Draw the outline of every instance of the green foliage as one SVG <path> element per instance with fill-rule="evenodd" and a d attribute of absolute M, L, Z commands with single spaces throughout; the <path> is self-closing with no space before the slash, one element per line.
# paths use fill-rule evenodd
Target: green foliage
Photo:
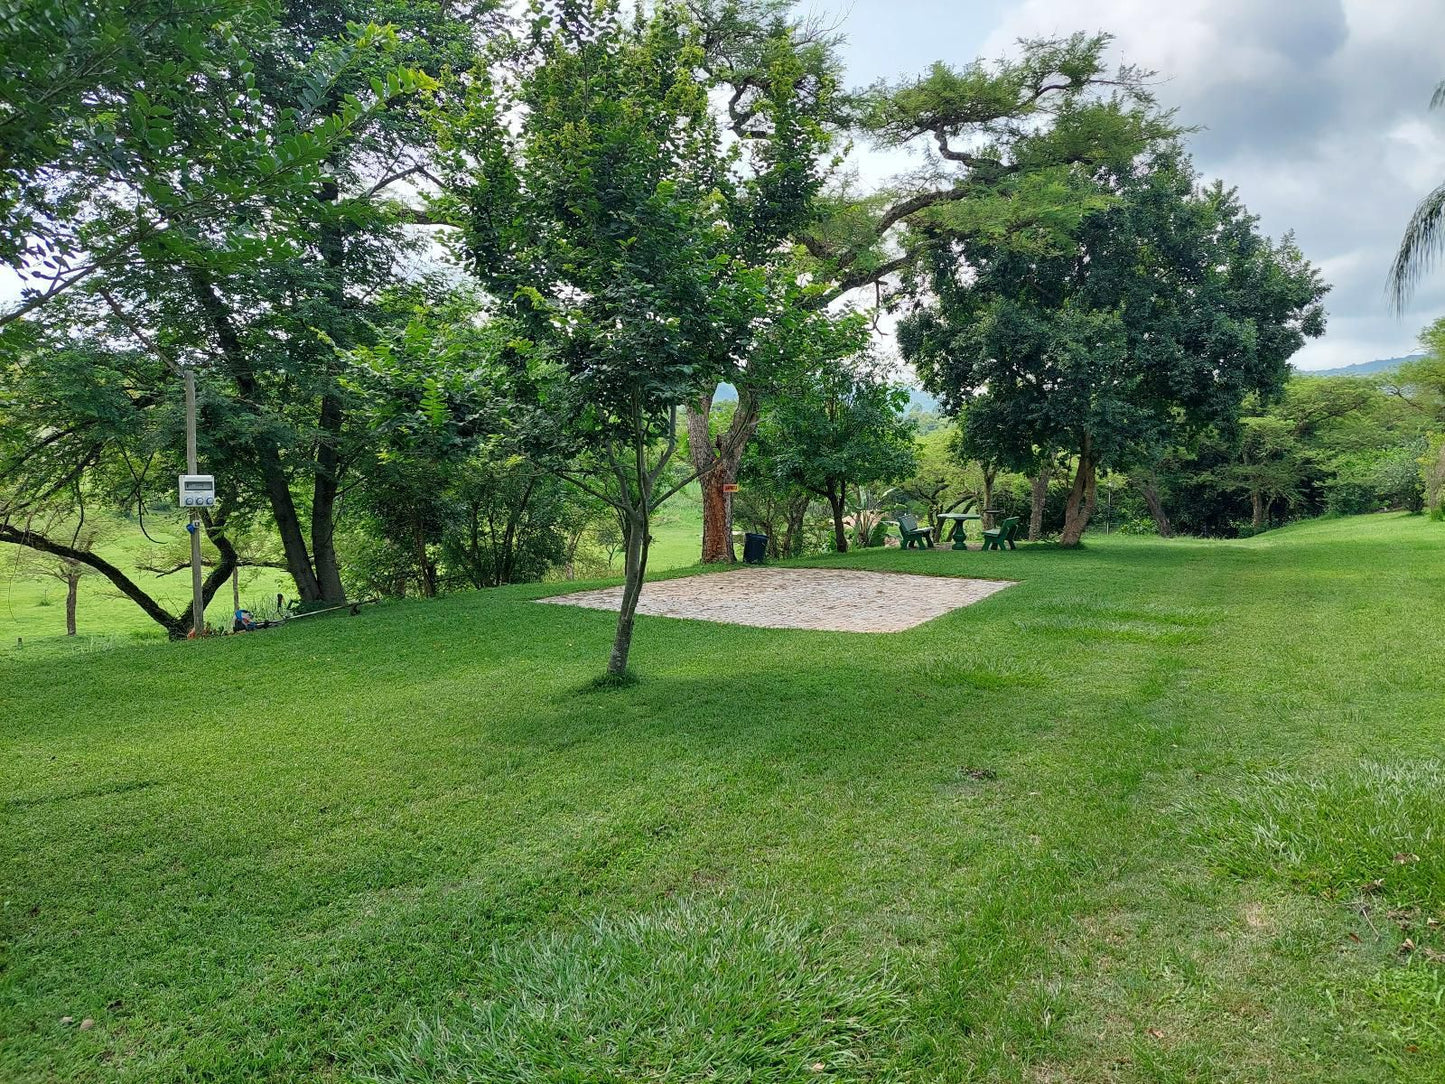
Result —
<path fill-rule="evenodd" d="M 262 206 L 274 216 L 305 207 L 338 152 L 398 100 L 433 90 L 436 83 L 421 70 L 381 60 L 397 42 L 393 29 L 368 22 L 333 20 L 320 39 L 306 40 L 283 77 L 293 88 L 289 101 L 272 98 L 275 54 L 290 30 L 274 6 L 249 0 L 222 0 L 179 15 L 170 4 L 41 0 L 6 4 L 0 12 L 0 175 L 0 257 L 28 281 L 20 306 L 4 316 L 4 323 L 97 274 L 109 273 L 137 256 L 195 254 L 198 242 L 238 255 L 271 247 L 260 230 Z M 289 219 L 274 223 L 283 235 Z"/>
<path fill-rule="evenodd" d="M 829 502 L 834 517 L 836 548 L 841 551 L 847 548 L 843 522 L 844 508 L 851 489 L 902 480 L 915 470 L 914 423 L 905 413 L 909 393 L 865 360 L 860 364 L 831 362 L 814 371 L 766 409 L 759 430 L 757 459 L 776 481 L 792 484 Z"/>
<path fill-rule="evenodd" d="M 1082 219 L 1069 247 L 1050 255 L 940 230 L 927 235 L 926 274 L 914 283 L 916 301 L 899 326 L 899 346 L 928 386 L 955 412 L 967 404 L 966 437 L 974 454 L 1025 472 L 1057 448 L 1078 458 L 1078 510 L 1071 542 L 1087 524 L 1095 468 L 1127 469 L 1157 450 L 1211 427 L 1232 431 L 1248 394 L 1270 395 L 1284 383 L 1288 359 L 1307 339 L 1323 333 L 1322 283 L 1288 237 L 1277 245 L 1262 237 L 1232 191 L 1198 188 L 1192 167 L 1177 148 L 1163 147 L 1137 168 L 1098 171 L 1091 180 L 1112 202 Z"/>

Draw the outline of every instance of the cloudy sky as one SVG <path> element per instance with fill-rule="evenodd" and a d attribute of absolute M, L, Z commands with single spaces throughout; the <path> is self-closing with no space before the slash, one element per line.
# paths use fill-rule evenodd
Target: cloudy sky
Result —
<path fill-rule="evenodd" d="M 1017 39 L 1105 29 L 1116 36 L 1115 58 L 1159 72 L 1157 98 L 1178 110 L 1180 123 L 1202 129 L 1188 141 L 1201 173 L 1238 187 L 1246 204 L 1273 236 L 1293 228 L 1303 249 L 1333 285 L 1328 334 L 1295 357 L 1299 368 L 1323 368 L 1411 353 L 1420 328 L 1445 312 L 1445 267 L 1428 276 L 1403 319 L 1387 311 L 1384 280 L 1404 225 L 1418 200 L 1445 178 L 1445 110 L 1429 111 L 1430 92 L 1445 76 L 1445 0 L 1057 0 L 815 0 L 814 9 L 834 16 L 847 36 L 849 83 L 860 84 L 920 71 L 936 59 L 958 64 L 1011 52 Z M 863 162 L 865 176 L 883 164 Z"/>

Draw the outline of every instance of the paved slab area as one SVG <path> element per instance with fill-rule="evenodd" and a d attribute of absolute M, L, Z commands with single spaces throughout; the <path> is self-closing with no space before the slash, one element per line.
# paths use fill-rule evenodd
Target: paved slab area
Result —
<path fill-rule="evenodd" d="M 762 627 L 857 632 L 893 632 L 905 630 L 982 599 L 1013 585 L 1013 581 L 970 579 L 850 570 L 795 568 L 748 568 L 645 584 L 637 609 L 640 614 Z M 616 611 L 620 608 L 622 588 L 616 587 L 545 598 L 538 602 Z"/>

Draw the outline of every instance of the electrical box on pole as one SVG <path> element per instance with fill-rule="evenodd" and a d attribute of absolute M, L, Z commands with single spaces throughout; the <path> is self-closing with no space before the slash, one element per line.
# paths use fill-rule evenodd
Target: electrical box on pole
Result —
<path fill-rule="evenodd" d="M 178 477 L 178 501 L 181 508 L 194 509 L 214 507 L 216 501 L 214 479 L 212 475 L 186 474 Z"/>

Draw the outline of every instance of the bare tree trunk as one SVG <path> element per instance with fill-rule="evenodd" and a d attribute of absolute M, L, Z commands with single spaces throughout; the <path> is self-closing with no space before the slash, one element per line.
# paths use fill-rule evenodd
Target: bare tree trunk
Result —
<path fill-rule="evenodd" d="M 607 666 L 607 672 L 614 677 L 621 677 L 626 673 L 635 620 L 635 613 L 643 583 L 650 544 L 649 529 L 649 516 L 645 504 L 641 510 L 628 517 L 625 545 L 625 584 L 614 642 Z"/>
<path fill-rule="evenodd" d="M 80 571 L 76 570 L 68 573 L 65 580 L 67 587 L 66 610 L 66 618 L 67 636 L 75 636 L 77 632 L 77 612 L 78 588 L 81 577 Z"/>
<path fill-rule="evenodd" d="M 700 396 L 697 402 L 689 405 L 686 414 L 691 462 L 698 475 L 703 499 L 703 530 L 701 559 L 703 563 L 736 563 L 727 495 L 723 491 L 723 486 L 735 483 L 743 454 L 757 427 L 760 416 L 760 407 L 754 394 L 745 386 L 739 386 L 737 406 L 728 430 L 714 438 L 710 434 L 709 420 L 713 399 L 711 394 Z"/>
<path fill-rule="evenodd" d="M 337 446 L 343 421 L 343 409 L 339 398 L 333 391 L 323 395 L 318 423 L 320 437 L 317 452 L 317 466 L 313 490 L 311 551 L 320 598 L 325 601 L 342 601 L 345 597 L 334 540 L 335 534 L 336 499 L 339 486 L 340 464 Z"/>
<path fill-rule="evenodd" d="M 1265 523 L 1267 508 L 1262 493 L 1256 490 L 1251 492 L 1252 526 L 1257 530 L 1262 529 Z"/>
<path fill-rule="evenodd" d="M 838 553 L 846 553 L 848 549 L 847 533 L 844 523 L 844 513 L 846 485 L 836 497 L 831 491 L 826 495 L 831 509 L 835 533 L 835 548 Z"/>
<path fill-rule="evenodd" d="M 1051 459 L 1045 461 L 1031 480 L 1031 511 L 1027 539 L 1031 542 L 1038 541 L 1042 533 L 1042 527 L 1053 463 Z"/>
<path fill-rule="evenodd" d="M 1162 504 L 1155 478 L 1150 474 L 1136 479 L 1135 483 L 1146 503 L 1159 535 L 1164 538 L 1172 538 L 1174 534 L 1171 523 Z"/>
<path fill-rule="evenodd" d="M 1090 441 L 1085 437 L 1070 495 L 1066 506 L 1064 528 L 1060 538 L 1060 545 L 1066 547 L 1078 546 L 1096 506 L 1096 468 L 1091 456 Z"/>
<path fill-rule="evenodd" d="M 239 594 L 239 566 L 232 573 L 233 612 L 240 609 Z"/>
<path fill-rule="evenodd" d="M 715 466 L 699 478 L 702 499 L 703 527 L 701 559 L 703 563 L 735 563 L 737 558 L 733 542 L 728 513 L 728 496 L 723 489 L 733 476 L 716 457 Z"/>
<path fill-rule="evenodd" d="M 786 515 L 787 528 L 783 546 L 783 556 L 801 556 L 803 537 L 807 513 L 811 503 L 811 495 L 804 494 L 788 503 Z"/>

